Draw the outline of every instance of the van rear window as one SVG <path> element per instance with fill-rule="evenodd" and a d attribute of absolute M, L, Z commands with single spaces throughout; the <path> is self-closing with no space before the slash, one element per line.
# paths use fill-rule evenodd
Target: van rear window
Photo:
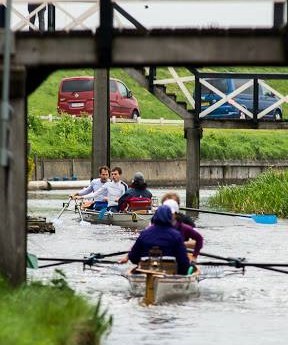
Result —
<path fill-rule="evenodd" d="M 62 85 L 62 92 L 78 92 L 93 91 L 93 80 L 70 80 L 68 81 L 64 81 Z"/>

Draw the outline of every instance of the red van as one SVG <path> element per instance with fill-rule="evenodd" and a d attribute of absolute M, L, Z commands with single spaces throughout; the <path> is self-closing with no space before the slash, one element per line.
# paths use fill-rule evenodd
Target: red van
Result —
<path fill-rule="evenodd" d="M 89 76 L 81 76 L 77 77 L 65 78 L 61 80 L 58 96 L 58 105 L 57 107 L 58 113 L 65 113 L 78 116 L 85 115 L 85 114 L 92 115 L 93 111 L 94 93 L 94 78 Z M 116 117 L 137 119 L 140 115 L 140 112 L 137 99 L 132 94 L 132 93 L 122 81 L 112 78 L 110 80 L 110 117 L 114 116 Z"/>

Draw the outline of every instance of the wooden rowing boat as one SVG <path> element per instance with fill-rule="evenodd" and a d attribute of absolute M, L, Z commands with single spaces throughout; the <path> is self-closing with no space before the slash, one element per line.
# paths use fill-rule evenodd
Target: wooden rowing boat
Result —
<path fill-rule="evenodd" d="M 127 276 L 130 286 L 131 294 L 136 297 L 144 296 L 144 302 L 146 305 L 155 304 L 189 298 L 193 296 L 199 296 L 199 278 L 200 272 L 198 268 L 191 274 L 187 275 L 170 274 L 168 266 L 164 267 L 164 270 L 160 265 L 157 267 L 147 266 L 147 261 L 151 259 L 145 259 L 146 263 L 144 265 L 140 263 L 139 266 L 128 271 Z M 160 262 L 171 262 L 171 258 L 163 257 Z"/>
<path fill-rule="evenodd" d="M 194 272 L 192 275 L 188 275 L 184 276 L 180 275 L 170 275 L 154 271 L 144 271 L 144 269 L 141 273 L 131 272 L 127 273 L 127 277 L 130 284 L 131 292 L 133 296 L 141 297 L 145 296 L 144 304 L 155 304 L 189 298 L 193 296 L 199 296 L 199 290 L 198 281 L 199 271 Z M 147 294 L 148 286 L 147 277 L 151 274 L 153 282 L 152 281 L 153 296 L 151 301 Z"/>
<path fill-rule="evenodd" d="M 154 212 L 150 211 L 141 212 L 137 211 L 133 212 L 115 212 L 107 211 L 105 212 L 88 209 L 81 209 L 81 213 L 83 221 L 86 221 L 95 224 L 103 224 L 114 225 L 127 228 L 142 229 L 149 225 Z"/>

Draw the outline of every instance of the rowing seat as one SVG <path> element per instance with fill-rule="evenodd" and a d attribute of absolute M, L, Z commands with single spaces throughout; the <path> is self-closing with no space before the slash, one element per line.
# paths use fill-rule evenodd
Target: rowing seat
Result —
<path fill-rule="evenodd" d="M 146 270 L 151 270 L 161 272 L 168 274 L 177 274 L 177 265 L 176 258 L 171 256 L 164 256 L 160 257 L 142 257 L 138 265 L 139 269 Z"/>

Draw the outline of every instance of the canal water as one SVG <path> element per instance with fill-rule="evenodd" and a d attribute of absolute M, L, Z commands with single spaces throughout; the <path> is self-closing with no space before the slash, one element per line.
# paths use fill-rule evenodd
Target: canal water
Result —
<path fill-rule="evenodd" d="M 244 345 L 286 345 L 288 337 L 287 317 L 288 305 L 288 275 L 257 268 L 249 267 L 244 274 L 233 275 L 222 278 L 206 279 L 200 282 L 200 296 L 185 301 L 158 306 L 142 307 L 138 299 L 130 296 L 128 281 L 120 274 L 125 272 L 130 265 L 107 265 L 103 268 L 95 267 L 95 271 L 83 270 L 81 264 L 75 263 L 56 267 L 64 272 L 71 287 L 94 303 L 101 294 L 102 304 L 114 318 L 112 331 L 103 341 L 102 345 L 174 345 L 175 341 L 180 345 Z M 281 220 L 275 225 L 256 224 L 253 220 L 242 218 L 207 214 L 201 213 L 196 221 L 197 227 L 205 239 L 203 252 L 228 257 L 244 257 L 251 262 L 269 262 L 288 263 L 287 250 L 288 221 Z M 90 253 L 108 253 L 129 250 L 137 236 L 137 232 L 113 226 L 94 225 L 79 222 L 78 215 L 71 211 L 65 211 L 55 223 L 56 234 L 29 234 L 27 243 L 29 252 L 41 257 L 81 258 Z M 29 192 L 28 207 L 28 214 L 34 216 L 44 216 L 53 221 L 62 209 L 62 203 L 67 201 L 70 191 L 51 191 L 47 192 Z M 55 267 L 36 270 L 28 269 L 28 279 L 50 280 L 55 273 Z M 202 204 L 214 190 L 203 190 L 200 194 Z M 160 196 L 168 190 L 155 188 L 152 193 Z M 185 204 L 185 190 L 177 190 Z M 202 257 L 198 261 L 208 260 Z"/>

